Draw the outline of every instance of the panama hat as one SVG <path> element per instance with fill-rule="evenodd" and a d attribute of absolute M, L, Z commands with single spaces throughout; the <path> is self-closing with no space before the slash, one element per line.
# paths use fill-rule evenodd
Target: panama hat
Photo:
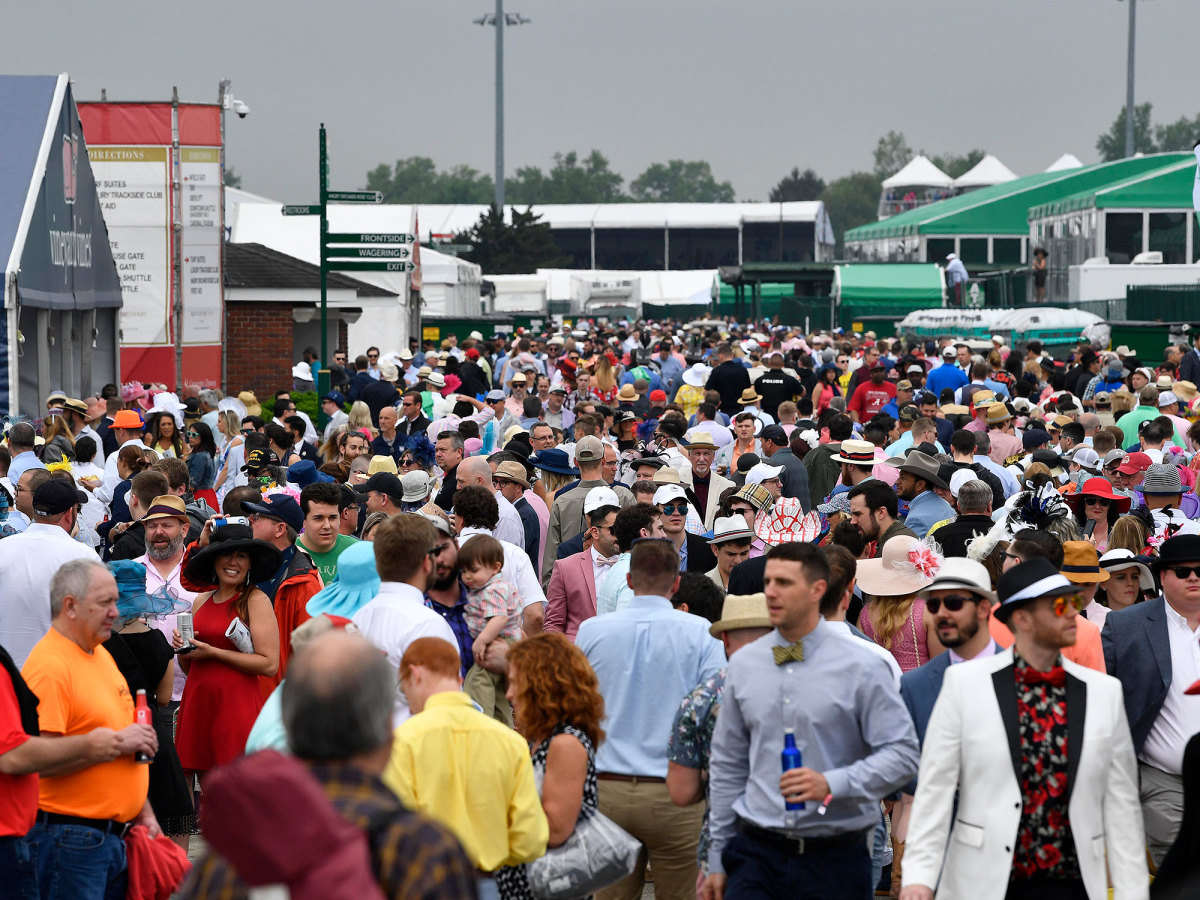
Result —
<path fill-rule="evenodd" d="M 960 588 L 995 602 L 996 595 L 991 586 L 991 579 L 987 569 L 977 561 L 962 557 L 948 557 L 942 561 L 937 573 L 930 584 L 918 591 L 920 597 L 925 598 L 932 591 Z"/>
<path fill-rule="evenodd" d="M 831 461 L 838 463 L 845 463 L 853 465 L 873 465 L 875 461 L 875 445 L 869 441 L 853 439 L 841 440 L 839 453 L 831 456 Z"/>
<path fill-rule="evenodd" d="M 190 522 L 183 499 L 175 495 L 163 495 L 154 498 L 149 508 L 139 521 L 146 522 L 166 518 L 176 518 L 186 523 Z"/>
<path fill-rule="evenodd" d="M 711 625 L 709 630 L 711 635 L 718 638 L 725 632 L 749 628 L 772 628 L 765 594 L 760 592 L 755 594 L 745 595 L 728 594 L 724 599 L 720 619 Z"/>
<path fill-rule="evenodd" d="M 707 542 L 711 545 L 718 545 L 727 541 L 742 540 L 749 541 L 753 539 L 754 534 L 748 527 L 744 516 L 739 514 L 719 518 L 714 522 L 713 537 Z"/>
<path fill-rule="evenodd" d="M 739 399 L 739 403 L 746 405 L 756 403 L 762 399 L 761 395 L 758 394 L 753 387 L 744 389 Z"/>

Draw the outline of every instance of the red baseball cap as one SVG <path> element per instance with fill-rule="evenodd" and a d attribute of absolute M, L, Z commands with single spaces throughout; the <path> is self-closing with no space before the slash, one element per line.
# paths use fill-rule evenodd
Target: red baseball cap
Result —
<path fill-rule="evenodd" d="M 666 393 L 662 390 L 655 390 L 650 392 L 649 397 L 649 402 L 657 402 L 666 403 Z"/>
<path fill-rule="evenodd" d="M 1121 464 L 1117 467 L 1116 471 L 1126 475 L 1140 473 L 1144 473 L 1153 463 L 1150 457 L 1146 454 L 1142 452 L 1132 452 L 1127 454 Z"/>

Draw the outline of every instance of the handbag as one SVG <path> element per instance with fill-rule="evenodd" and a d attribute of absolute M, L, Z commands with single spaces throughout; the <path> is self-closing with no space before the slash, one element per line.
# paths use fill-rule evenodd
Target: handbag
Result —
<path fill-rule="evenodd" d="M 539 900 L 567 900 L 586 896 L 631 875 L 635 869 L 642 844 L 606 816 L 593 809 L 588 816 L 580 818 L 571 836 L 560 846 L 549 849 L 545 855 L 526 865 L 526 879 L 533 896 Z"/>

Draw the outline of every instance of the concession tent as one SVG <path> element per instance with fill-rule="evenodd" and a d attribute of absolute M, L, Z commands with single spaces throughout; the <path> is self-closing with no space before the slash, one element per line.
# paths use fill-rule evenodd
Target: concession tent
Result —
<path fill-rule="evenodd" d="M 909 187 L 925 187 L 950 188 L 954 187 L 954 179 L 940 169 L 924 155 L 917 155 L 898 172 L 883 181 L 882 186 L 886 189 L 895 189 Z"/>
<path fill-rule="evenodd" d="M 117 381 L 118 318 L 122 302 L 121 289 L 68 75 L 53 76 L 0 76 L 0 122 L 4 123 L 5 148 L 0 157 L 0 256 L 4 261 L 3 313 L 0 323 L 0 414 L 38 416 L 48 393 L 59 389 L 76 398 L 98 392 L 105 383 Z"/>

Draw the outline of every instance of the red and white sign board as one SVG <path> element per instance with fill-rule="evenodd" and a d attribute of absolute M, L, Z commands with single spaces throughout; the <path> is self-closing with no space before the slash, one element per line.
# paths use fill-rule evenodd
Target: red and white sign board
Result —
<path fill-rule="evenodd" d="M 172 139 L 172 105 L 165 103 L 103 103 L 78 103 L 100 201 L 122 283 L 123 305 L 121 317 L 121 381 L 156 382 L 176 390 L 173 252 Z M 220 108 L 216 105 L 179 105 L 183 329 L 183 381 L 205 387 L 221 387 L 224 315 L 221 264 L 223 225 L 220 158 Z"/>

